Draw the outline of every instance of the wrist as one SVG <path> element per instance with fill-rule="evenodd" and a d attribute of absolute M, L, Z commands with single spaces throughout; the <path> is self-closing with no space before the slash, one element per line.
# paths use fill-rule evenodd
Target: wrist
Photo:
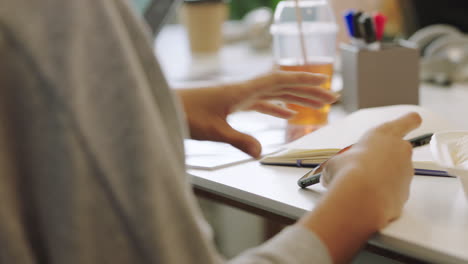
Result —
<path fill-rule="evenodd" d="M 330 187 L 328 192 L 313 211 L 302 219 L 299 223 L 308 228 L 317 234 L 327 246 L 332 257 L 335 263 L 348 262 L 369 238 L 374 233 L 381 227 L 382 219 L 382 210 L 378 205 L 374 197 L 375 190 L 369 190 L 370 185 L 360 182 L 354 182 L 354 179 L 359 179 L 359 169 L 341 170 L 344 175 L 336 175 L 335 180 Z"/>

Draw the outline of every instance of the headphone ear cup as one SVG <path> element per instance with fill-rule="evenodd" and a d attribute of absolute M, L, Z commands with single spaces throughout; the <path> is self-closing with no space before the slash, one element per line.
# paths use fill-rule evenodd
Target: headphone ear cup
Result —
<path fill-rule="evenodd" d="M 453 49 L 462 50 L 459 52 L 463 53 L 464 47 L 468 47 L 468 35 L 456 34 L 451 34 L 449 35 L 441 36 L 430 43 L 426 48 L 423 55 L 425 57 L 430 57 L 439 55 L 443 53 L 447 53 L 448 50 Z M 456 58 L 453 58 L 453 61 L 456 62 Z"/>
<path fill-rule="evenodd" d="M 450 25 L 442 24 L 436 24 L 423 28 L 419 30 L 411 36 L 408 40 L 416 45 L 421 51 L 421 55 L 424 55 L 426 49 L 432 42 L 441 37 L 449 35 L 462 35 L 462 33 L 456 28 Z"/>
<path fill-rule="evenodd" d="M 466 49 L 465 56 L 460 62 L 458 65 L 458 66 L 454 73 L 454 80 L 456 81 L 463 82 L 468 81 L 468 49 Z"/>

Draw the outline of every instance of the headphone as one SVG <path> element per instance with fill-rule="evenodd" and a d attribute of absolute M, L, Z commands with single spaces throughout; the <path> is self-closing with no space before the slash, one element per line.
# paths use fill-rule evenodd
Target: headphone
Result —
<path fill-rule="evenodd" d="M 455 82 L 461 82 L 468 81 L 468 36 L 453 26 L 442 24 L 436 24 L 421 29 L 412 35 L 408 40 L 421 50 L 421 80 L 447 86 Z"/>

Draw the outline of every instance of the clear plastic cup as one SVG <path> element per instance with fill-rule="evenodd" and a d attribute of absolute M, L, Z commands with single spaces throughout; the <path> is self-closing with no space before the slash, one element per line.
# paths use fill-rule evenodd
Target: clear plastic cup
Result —
<path fill-rule="evenodd" d="M 338 28 L 331 8 L 327 0 L 290 0 L 288 1 L 281 1 L 278 5 L 275 12 L 275 21 L 271 28 L 271 32 L 273 36 L 273 49 L 275 61 L 277 68 L 288 71 L 304 71 L 314 73 L 320 73 L 330 76 L 329 81 L 321 86 L 324 89 L 331 89 L 331 82 L 336 49 L 336 39 Z M 290 141 L 313 131 L 327 123 L 330 106 L 326 106 L 320 109 L 314 109 L 302 106 L 292 104 L 288 104 L 288 107 L 298 112 L 296 116 L 288 121 L 287 141 Z"/>

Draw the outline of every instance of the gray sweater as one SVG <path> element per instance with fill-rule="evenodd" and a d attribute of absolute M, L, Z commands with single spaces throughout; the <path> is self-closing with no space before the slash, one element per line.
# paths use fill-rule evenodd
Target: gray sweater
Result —
<path fill-rule="evenodd" d="M 210 238 L 210 232 L 199 211 L 185 173 L 183 139 L 186 130 L 178 108 L 152 52 L 151 40 L 143 24 L 124 0 L 0 0 L 0 263 L 17 264 L 48 263 L 100 263 L 223 263 Z M 313 233 L 299 227 L 290 227 L 264 245 L 246 252 L 231 262 L 240 263 L 330 263 L 330 258 L 325 247 Z"/>

